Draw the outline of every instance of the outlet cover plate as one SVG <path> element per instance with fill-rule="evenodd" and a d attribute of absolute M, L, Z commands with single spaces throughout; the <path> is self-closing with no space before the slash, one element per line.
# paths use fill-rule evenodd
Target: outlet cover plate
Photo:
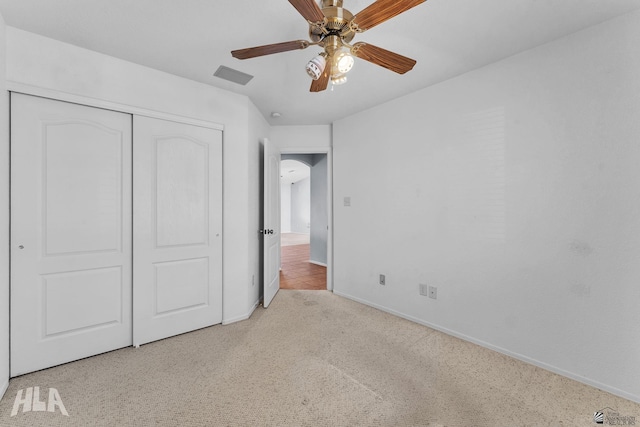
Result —
<path fill-rule="evenodd" d="M 437 299 L 437 287 L 433 286 L 429 286 L 428 289 L 428 294 L 429 298 L 436 299 Z"/>

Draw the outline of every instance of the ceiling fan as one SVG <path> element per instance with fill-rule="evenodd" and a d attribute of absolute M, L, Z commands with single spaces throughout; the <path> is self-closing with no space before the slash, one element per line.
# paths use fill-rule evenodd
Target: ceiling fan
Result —
<path fill-rule="evenodd" d="M 355 15 L 342 7 L 344 0 L 322 0 L 322 8 L 313 0 L 288 0 L 309 23 L 309 37 L 311 41 L 297 40 L 236 50 L 231 52 L 232 56 L 239 59 L 246 59 L 283 52 L 301 49 L 305 49 L 310 46 L 320 46 L 325 50 L 308 62 L 306 70 L 313 79 L 310 92 L 320 92 L 326 89 L 330 80 L 336 85 L 346 82 L 346 75 L 353 65 L 355 56 L 400 74 L 410 71 L 417 64 L 415 60 L 364 42 L 350 43 L 356 34 L 366 31 L 426 1 L 427 0 L 378 0 Z"/>

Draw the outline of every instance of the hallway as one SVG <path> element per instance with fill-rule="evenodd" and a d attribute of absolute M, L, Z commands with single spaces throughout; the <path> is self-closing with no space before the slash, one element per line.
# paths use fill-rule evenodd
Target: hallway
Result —
<path fill-rule="evenodd" d="M 280 277 L 280 289 L 311 290 L 326 290 L 326 267 L 314 264 L 309 262 L 310 254 L 310 244 L 302 244 L 296 245 L 282 246 L 281 266 Z"/>

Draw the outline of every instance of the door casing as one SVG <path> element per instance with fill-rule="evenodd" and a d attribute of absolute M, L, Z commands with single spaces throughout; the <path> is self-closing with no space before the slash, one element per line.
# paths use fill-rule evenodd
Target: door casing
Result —
<path fill-rule="evenodd" d="M 302 147 L 298 148 L 294 147 L 283 149 L 280 150 L 282 155 L 305 154 L 327 154 L 327 208 L 328 216 L 327 220 L 328 224 L 327 237 L 327 291 L 333 291 L 333 183 L 332 174 L 333 170 L 332 159 L 332 147 Z"/>

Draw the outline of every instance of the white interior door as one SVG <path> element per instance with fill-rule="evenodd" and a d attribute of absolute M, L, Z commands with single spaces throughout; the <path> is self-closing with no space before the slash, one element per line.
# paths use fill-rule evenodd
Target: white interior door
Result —
<path fill-rule="evenodd" d="M 138 345 L 222 322 L 222 131 L 157 119 L 135 116 L 134 121 L 134 303 L 134 319 L 133 342 Z"/>
<path fill-rule="evenodd" d="M 12 94 L 11 129 L 11 377 L 126 346 L 132 345 L 131 299 L 131 115 L 18 94 Z"/>
<path fill-rule="evenodd" d="M 280 232 L 281 225 L 280 210 L 280 165 L 281 155 L 279 150 L 276 146 L 265 139 L 264 144 L 264 204 L 263 255 L 264 259 L 263 284 L 263 306 L 267 308 L 280 288 L 281 249 Z"/>

